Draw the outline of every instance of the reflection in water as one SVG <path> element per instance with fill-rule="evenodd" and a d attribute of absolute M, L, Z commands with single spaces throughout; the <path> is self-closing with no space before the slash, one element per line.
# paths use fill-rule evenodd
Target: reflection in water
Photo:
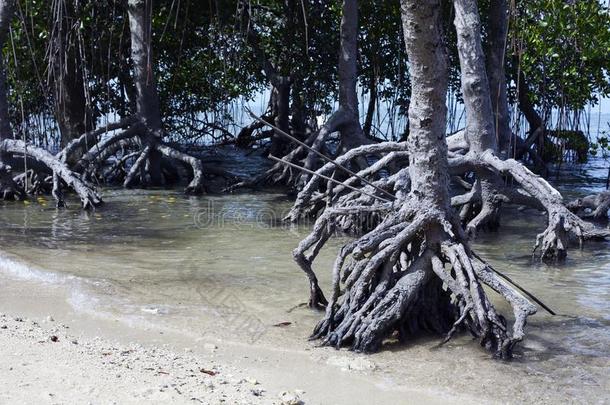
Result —
<path fill-rule="evenodd" d="M 290 201 L 279 194 L 243 194 L 223 196 L 185 197 L 177 192 L 152 190 L 146 191 L 107 190 L 104 194 L 107 205 L 96 212 L 82 212 L 75 200 L 67 210 L 54 210 L 50 204 L 4 204 L 0 221 L 2 250 L 35 268 L 78 277 L 80 290 L 71 297 L 74 305 L 134 322 L 146 322 L 157 327 L 171 328 L 196 337 L 214 330 L 215 336 L 277 346 L 302 348 L 306 337 L 320 314 L 295 306 L 307 298 L 307 282 L 291 259 L 291 251 L 306 234 L 311 224 L 289 226 L 280 221 L 290 207 Z M 385 351 L 376 355 L 377 361 L 408 383 L 413 371 L 404 367 L 405 362 L 423 362 L 429 368 L 416 371 L 423 379 L 429 372 L 441 383 L 450 384 L 452 365 L 465 368 L 465 357 L 479 361 L 476 366 L 463 371 L 478 379 L 503 379 L 512 374 L 517 380 L 527 374 L 534 389 L 544 391 L 549 378 L 555 384 L 569 386 L 583 384 L 603 390 L 608 387 L 604 380 L 610 361 L 610 255 L 607 243 L 588 243 L 584 250 L 571 249 L 567 263 L 557 266 L 548 266 L 532 261 L 531 252 L 536 233 L 542 230 L 544 218 L 536 213 L 507 209 L 504 213 L 501 233 L 480 234 L 474 246 L 490 263 L 533 292 L 560 315 L 553 317 L 541 311 L 530 320 L 527 338 L 518 350 L 516 362 L 510 367 L 480 360 L 487 357 L 465 336 L 457 339 L 444 348 L 435 350 L 436 340 Z M 324 286 L 330 285 L 329 269 L 344 238 L 331 240 L 314 265 Z M 269 326 L 289 320 L 293 328 L 273 328 Z M 577 182 L 571 177 L 563 183 L 574 189 Z M 437 362 L 448 369 L 442 374 L 433 367 Z M 14 262 L 2 260 L 0 268 L 9 266 L 18 267 Z M 502 311 L 510 313 L 508 305 L 498 302 Z M 591 192 L 583 186 L 579 192 Z M 588 393 L 595 398 L 595 390 Z"/>

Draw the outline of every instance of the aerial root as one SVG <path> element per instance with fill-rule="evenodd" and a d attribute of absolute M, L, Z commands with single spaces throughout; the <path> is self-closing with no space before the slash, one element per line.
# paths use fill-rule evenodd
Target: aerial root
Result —
<path fill-rule="evenodd" d="M 179 161 L 189 166 L 192 170 L 192 178 L 184 190 L 188 194 L 199 194 L 203 192 L 203 165 L 200 159 L 178 150 L 161 142 L 160 138 L 151 133 L 136 117 L 129 117 L 120 121 L 83 134 L 71 142 L 55 156 L 44 150 L 18 140 L 4 139 L 0 144 L 0 153 L 15 154 L 23 154 L 42 163 L 51 174 L 41 178 L 42 173 L 32 171 L 18 178 L 29 186 L 27 192 L 42 193 L 51 192 L 57 202 L 58 207 L 65 205 L 62 190 L 63 185 L 72 189 L 80 196 L 84 209 L 93 208 L 101 204 L 102 200 L 92 186 L 85 179 L 88 173 L 95 173 L 98 167 L 110 157 L 120 152 L 121 156 L 117 159 L 118 163 L 111 167 L 110 176 L 121 170 L 125 172 L 124 166 L 127 160 L 137 156 L 126 149 L 138 149 L 137 158 L 128 172 L 126 172 L 123 184 L 127 187 L 131 186 L 138 176 L 143 182 L 149 172 L 149 158 L 154 153 L 163 155 L 170 159 Z M 8 181 L 3 181 L 0 196 L 16 195 L 13 187 L 4 186 Z M 78 152 L 88 148 L 73 164 L 69 162 Z M 103 138 L 101 136 L 110 131 L 117 131 Z"/>
<path fill-rule="evenodd" d="M 344 342 L 354 337 L 358 327 L 371 307 L 382 297 L 386 294 L 392 283 L 394 276 L 394 265 L 406 259 L 400 257 L 400 247 L 410 241 L 423 223 L 424 219 L 418 219 L 410 224 L 405 222 L 399 223 L 398 215 L 394 214 L 372 231 L 355 241 L 343 247 L 335 263 L 333 270 L 333 295 L 327 309 L 325 318 L 319 324 L 314 332 L 314 336 L 319 338 L 328 333 L 323 343 L 339 346 Z M 337 309 L 340 292 L 340 283 L 345 283 L 345 290 L 342 305 Z M 353 256 L 344 270 L 344 278 L 340 275 L 348 256 Z M 410 246 L 414 251 L 419 246 Z M 389 235 L 394 231 L 396 231 L 390 238 Z"/>
<path fill-rule="evenodd" d="M 610 192 L 606 191 L 600 193 L 586 196 L 575 200 L 567 204 L 567 208 L 581 217 L 598 221 L 604 221 L 608 220 L 608 212 L 610 208 Z"/>
<path fill-rule="evenodd" d="M 562 215 L 558 212 L 549 214 L 548 225 L 544 232 L 537 235 L 536 242 L 534 247 L 533 254 L 539 249 L 541 257 L 546 260 L 564 260 L 566 256 L 570 232 L 574 233 L 578 238 L 580 244 L 582 245 L 583 237 L 583 233 L 579 223 L 575 221 L 569 216 Z"/>
<path fill-rule="evenodd" d="M 118 129 L 126 129 L 136 123 L 136 116 L 129 116 L 115 123 L 109 123 L 99 128 L 86 132 L 77 138 L 69 142 L 56 156 L 59 159 L 63 162 L 67 162 L 78 150 L 86 148 L 90 145 L 94 145 L 98 141 L 101 136 L 108 132 L 117 130 Z"/>
<path fill-rule="evenodd" d="M 204 190 L 203 182 L 204 178 L 203 164 L 200 159 L 163 143 L 157 135 L 151 133 L 143 124 L 133 117 L 129 117 L 113 125 L 107 129 L 123 129 L 101 140 L 98 137 L 105 132 L 103 128 L 83 135 L 65 148 L 58 156 L 65 160 L 67 156 L 79 147 L 83 147 L 86 142 L 97 141 L 79 159 L 75 165 L 75 169 L 79 171 L 90 170 L 90 166 L 98 166 L 111 156 L 120 151 L 122 155 L 108 173 L 111 175 L 124 166 L 128 159 L 138 156 L 129 170 L 126 174 L 122 184 L 126 187 L 132 186 L 138 177 L 145 183 L 148 167 L 147 162 L 152 154 L 158 153 L 172 160 L 179 161 L 189 166 L 192 171 L 192 178 L 184 190 L 186 194 L 201 194 Z M 120 144 L 138 136 L 141 141 L 132 141 L 129 150 Z"/>
<path fill-rule="evenodd" d="M 127 166 L 127 162 L 136 158 L 139 156 L 141 152 L 137 152 L 125 153 L 118 159 L 116 161 L 108 171 L 106 175 L 107 178 L 124 178 L 128 175 Z"/>
<path fill-rule="evenodd" d="M 161 153 L 169 158 L 183 162 L 191 167 L 192 171 L 193 177 L 189 184 L 185 187 L 185 193 L 193 195 L 201 194 L 203 191 L 203 167 L 201 159 L 197 158 L 166 145 L 158 143 L 157 148 Z"/>
<path fill-rule="evenodd" d="M 460 212 L 460 217 L 465 228 L 466 233 L 471 239 L 475 237 L 478 230 L 483 229 L 494 231 L 499 228 L 500 209 L 503 203 L 508 199 L 499 192 L 499 180 L 489 176 L 485 173 L 479 173 L 479 178 L 475 182 L 470 193 L 473 197 L 468 203 L 463 206 Z"/>
<path fill-rule="evenodd" d="M 452 206 L 461 206 L 460 218 L 466 223 L 467 234 L 473 235 L 476 229 L 486 226 L 496 227 L 498 223 L 498 210 L 503 202 L 529 206 L 547 211 L 548 220 L 546 229 L 537 236 L 534 253 L 539 250 L 541 259 L 545 261 L 565 260 L 570 240 L 576 239 L 582 247 L 583 241 L 590 239 L 604 239 L 610 237 L 610 230 L 597 227 L 583 220 L 567 208 L 578 211 L 585 206 L 595 206 L 594 215 L 606 215 L 610 202 L 610 197 L 594 196 L 566 205 L 560 193 L 541 177 L 533 173 L 521 163 L 511 159 L 501 160 L 490 151 L 480 154 L 468 153 L 451 159 L 453 170 L 474 171 L 492 180 L 494 175 L 510 176 L 518 185 L 518 189 L 512 189 L 501 184 L 497 176 L 494 181 L 477 180 L 472 189 L 462 195 L 452 198 Z M 473 215 L 472 211 L 475 206 L 478 211 Z"/>
<path fill-rule="evenodd" d="M 349 190 L 345 185 L 354 185 L 359 182 L 361 178 L 372 180 L 374 185 L 389 193 L 392 191 L 387 187 L 393 184 L 386 179 L 377 180 L 373 178 L 382 171 L 387 171 L 389 164 L 398 159 L 406 157 L 406 144 L 398 142 L 383 142 L 385 143 L 365 145 L 351 149 L 339 157 L 334 162 L 328 162 L 316 171 L 316 175 L 311 176 L 299 192 L 294 205 L 286 218 L 293 222 L 303 217 L 316 215 L 320 207 L 320 202 L 330 199 L 335 200 L 344 197 L 346 192 L 352 198 L 361 196 L 361 194 Z M 320 175 L 328 176 L 340 170 L 337 165 L 346 166 L 355 159 L 366 156 L 379 156 L 383 157 L 372 165 L 357 172 L 357 176 L 350 176 L 339 185 L 326 184 L 326 191 L 320 192 L 321 183 L 323 179 Z M 369 185 L 363 185 L 365 191 L 373 193 L 379 191 Z M 387 198 L 386 195 L 380 194 L 380 197 Z"/>
<path fill-rule="evenodd" d="M 471 253 L 467 246 L 446 232 L 437 242 L 438 229 L 446 229 L 446 223 L 433 215 L 426 216 L 415 214 L 400 221 L 388 221 L 364 236 L 345 245 L 340 251 L 333 268 L 333 291 L 324 316 L 314 329 L 312 339 L 319 339 L 321 344 L 336 347 L 349 346 L 352 350 L 367 352 L 379 350 L 385 340 L 396 334 L 402 340 L 421 332 L 435 333 L 444 336 L 444 342 L 449 340 L 456 332 L 465 329 L 478 339 L 480 344 L 499 358 L 511 358 L 513 346 L 523 338 L 526 317 L 536 312 L 535 307 L 515 289 L 497 276 L 489 266 Z M 482 285 L 487 285 L 509 302 L 514 312 L 515 320 L 511 333 L 504 317 L 496 311 Z"/>
<path fill-rule="evenodd" d="M 133 164 L 130 169 L 124 181 L 123 186 L 126 188 L 130 187 L 135 180 L 139 173 L 141 180 L 145 175 L 145 171 L 144 167 L 147 160 L 150 154 L 151 150 L 151 146 L 146 146 L 140 153 L 138 157 Z"/>
<path fill-rule="evenodd" d="M 498 277 L 491 267 L 470 251 L 467 246 L 461 243 L 444 242 L 441 249 L 442 257 L 432 259 L 433 270 L 452 292 L 460 310 L 460 315 L 446 336 L 444 342 L 449 340 L 461 325 L 465 325 L 474 336 L 478 338 L 480 344 L 500 358 L 511 358 L 514 345 L 523 339 L 527 317 L 536 313 L 536 307 L 517 290 L 505 281 Z M 483 289 L 483 284 L 488 286 L 501 296 L 511 305 L 515 319 L 511 333 L 507 328 L 505 318 L 497 312 Z M 451 267 L 450 272 L 444 271 L 443 258 Z"/>
<path fill-rule="evenodd" d="M 14 181 L 12 172 L 12 168 L 10 166 L 0 162 L 0 198 L 3 200 L 23 200 L 26 198 L 26 194 L 22 187 L 21 187 Z"/>
<path fill-rule="evenodd" d="M 567 254 L 567 249 L 571 240 L 575 239 L 578 241 L 581 249 L 585 240 L 602 240 L 610 238 L 610 229 L 598 227 L 589 222 L 585 221 L 569 210 L 562 204 L 554 204 L 548 211 L 548 225 L 544 232 L 538 234 L 533 253 L 534 255 L 538 249 L 540 252 L 540 257 L 545 261 L 561 261 L 565 259 Z"/>
<path fill-rule="evenodd" d="M 93 187 L 82 179 L 79 174 L 70 170 L 65 163 L 45 150 L 32 145 L 28 145 L 21 140 L 5 139 L 0 144 L 0 152 L 15 154 L 22 154 L 38 161 L 47 167 L 52 174 L 57 177 L 56 185 L 60 180 L 79 195 L 84 209 L 92 209 L 102 204 L 102 200 Z M 58 205 L 63 201 L 58 200 Z M 55 193 L 56 199 L 59 194 Z"/>
<path fill-rule="evenodd" d="M 316 308 L 320 309 L 325 307 L 328 303 L 319 285 L 318 280 L 312 267 L 313 262 L 317 256 L 321 248 L 331 235 L 332 232 L 331 225 L 328 221 L 331 215 L 329 212 L 323 214 L 316 222 L 311 233 L 297 245 L 293 252 L 293 257 L 295 261 L 308 278 L 310 287 L 310 296 L 308 302 L 309 308 Z M 311 249 L 311 253 L 307 256 L 306 252 Z"/>
<path fill-rule="evenodd" d="M 368 214 L 382 210 L 388 211 L 390 207 L 386 206 L 377 208 L 361 206 L 352 207 L 352 205 L 347 207 L 334 209 L 327 209 L 317 218 L 312 230 L 299 244 L 293 251 L 293 257 L 295 261 L 308 278 L 310 286 L 310 297 L 308 303 L 311 308 L 324 308 L 328 302 L 319 286 L 317 278 L 313 270 L 312 265 L 320 250 L 331 236 L 337 232 L 344 232 L 350 229 L 361 229 L 359 222 L 360 215 L 364 213 Z M 391 224 L 395 225 L 397 214 L 386 216 L 384 223 L 387 225 Z M 360 246 L 355 246 L 361 254 L 366 250 L 365 238 Z M 397 231 L 397 227 L 388 229 L 390 232 Z"/>

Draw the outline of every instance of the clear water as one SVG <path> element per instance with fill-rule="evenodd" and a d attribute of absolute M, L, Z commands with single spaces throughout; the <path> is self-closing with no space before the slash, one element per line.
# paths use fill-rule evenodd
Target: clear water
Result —
<path fill-rule="evenodd" d="M 30 203 L 3 203 L 0 207 L 0 278 L 37 278 L 47 282 L 73 283 L 71 302 L 77 309 L 120 318 L 124 321 L 177 330 L 194 338 L 214 330 L 214 336 L 259 344 L 299 349 L 307 346 L 306 337 L 321 314 L 298 306 L 307 298 L 307 282 L 292 260 L 291 251 L 308 231 L 309 225 L 287 226 L 280 220 L 292 204 L 284 195 L 264 193 L 187 197 L 176 191 L 141 191 L 105 190 L 106 206 L 94 213 L 82 212 L 75 201 L 67 210 L 55 210 L 51 202 L 43 199 Z M 391 384 L 441 385 L 457 392 L 487 395 L 484 387 L 499 384 L 493 391 L 503 400 L 546 400 L 558 397 L 579 401 L 603 402 L 608 400 L 610 365 L 610 252 L 607 243 L 588 243 L 583 250 L 571 249 L 567 263 L 551 267 L 532 260 L 531 251 L 536 234 L 544 228 L 544 217 L 537 212 L 505 209 L 501 233 L 481 234 L 475 243 L 476 250 L 496 267 L 536 294 L 560 315 L 551 317 L 542 310 L 529 321 L 527 339 L 521 346 L 513 363 L 492 362 L 466 335 L 441 348 L 436 348 L 437 340 L 427 338 L 410 345 L 390 348 L 373 357 Z M 571 194 L 586 193 L 603 187 L 607 168 L 603 162 L 594 162 L 583 171 L 560 174 L 558 186 Z M 329 286 L 329 269 L 344 238 L 330 241 L 315 265 L 323 286 Z M 279 322 L 292 322 L 289 328 L 272 327 Z M 500 309 L 508 310 L 505 304 L 499 302 Z"/>

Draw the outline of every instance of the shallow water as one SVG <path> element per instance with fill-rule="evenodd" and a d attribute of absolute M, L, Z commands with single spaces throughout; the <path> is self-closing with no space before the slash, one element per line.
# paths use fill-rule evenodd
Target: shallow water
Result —
<path fill-rule="evenodd" d="M 69 209 L 58 211 L 45 198 L 28 204 L 6 203 L 0 207 L 1 277 L 39 279 L 44 282 L 71 284 L 70 304 L 80 310 L 143 326 L 179 330 L 190 337 L 211 336 L 260 344 L 298 349 L 306 346 L 305 339 L 320 314 L 297 306 L 307 298 L 306 279 L 293 262 L 290 252 L 306 234 L 310 225 L 286 226 L 281 219 L 292 203 L 280 194 L 260 193 L 197 197 L 185 197 L 177 191 L 141 191 L 105 190 L 105 207 L 93 213 L 82 212 L 74 201 Z M 493 361 L 464 335 L 441 349 L 436 348 L 437 340 L 426 338 L 408 346 L 392 347 L 373 357 L 391 384 L 433 384 L 476 395 L 489 395 L 484 387 L 502 382 L 496 393 L 499 401 L 549 400 L 555 397 L 581 401 L 606 402 L 608 396 L 610 365 L 610 254 L 607 243 L 588 243 L 583 250 L 571 249 L 567 263 L 556 266 L 541 265 L 530 256 L 536 233 L 544 228 L 544 217 L 537 212 L 505 209 L 501 233 L 479 235 L 474 248 L 494 266 L 533 292 L 560 315 L 552 317 L 540 309 L 528 325 L 526 341 L 521 345 L 512 364 Z M 576 194 L 600 189 L 602 166 L 590 165 L 587 171 L 560 177 L 560 187 Z M 344 239 L 338 238 L 328 243 L 315 265 L 323 286 L 329 286 L 329 268 Z M 290 327 L 273 327 L 281 322 L 291 322 Z M 509 308 L 499 301 L 500 309 L 509 313 Z"/>

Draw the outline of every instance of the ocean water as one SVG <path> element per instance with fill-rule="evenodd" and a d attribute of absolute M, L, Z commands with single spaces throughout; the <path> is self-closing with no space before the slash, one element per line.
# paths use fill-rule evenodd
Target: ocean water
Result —
<path fill-rule="evenodd" d="M 66 210 L 54 210 L 52 202 L 42 198 L 30 203 L 0 203 L 0 278 L 67 285 L 72 292 L 67 299 L 75 309 L 104 317 L 111 317 L 132 325 L 169 329 L 194 339 L 205 336 L 297 350 L 309 347 L 307 337 L 321 314 L 303 307 L 308 292 L 306 279 L 292 260 L 291 251 L 310 229 L 311 224 L 287 225 L 280 221 L 292 203 L 282 194 L 254 193 L 215 196 L 185 197 L 178 191 L 142 190 L 104 190 L 105 207 L 95 212 L 82 212 L 74 200 Z M 531 253 L 536 234 L 544 229 L 544 216 L 536 212 L 506 207 L 500 233 L 481 234 L 473 245 L 479 254 L 541 298 L 560 315 L 550 316 L 541 310 L 529 321 L 527 338 L 519 348 L 512 363 L 493 362 L 468 336 L 461 336 L 442 348 L 437 348 L 438 338 L 428 336 L 406 346 L 392 346 L 373 357 L 391 384 L 439 385 L 474 395 L 487 395 L 484 386 L 492 386 L 498 398 L 530 400 L 559 397 L 578 402 L 597 402 L 608 395 L 610 363 L 610 254 L 608 242 L 588 242 L 582 251 L 574 246 L 565 265 L 544 265 L 533 259 Z M 563 166 L 551 180 L 570 197 L 603 189 L 607 172 L 605 161 L 599 159 L 574 171 Z M 345 238 L 331 239 L 314 265 L 324 289 L 329 290 L 331 265 Z M 292 322 L 289 328 L 272 327 L 279 322 Z M 507 305 L 498 300 L 499 309 L 509 313 Z"/>

